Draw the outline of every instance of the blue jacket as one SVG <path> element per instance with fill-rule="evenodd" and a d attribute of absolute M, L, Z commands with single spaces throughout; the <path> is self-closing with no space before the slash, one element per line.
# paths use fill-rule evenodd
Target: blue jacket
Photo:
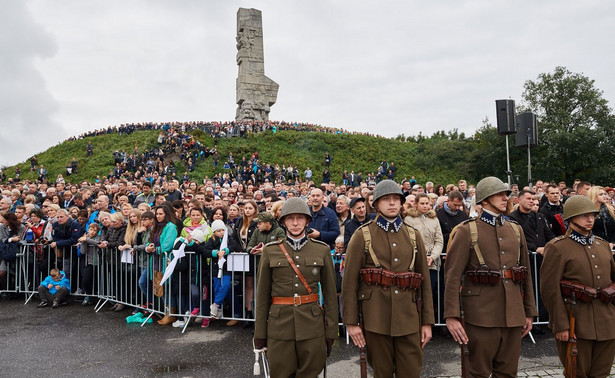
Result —
<path fill-rule="evenodd" d="M 47 288 L 49 284 L 53 284 L 52 288 L 48 289 L 50 294 L 53 295 L 57 293 L 57 290 L 55 286 L 57 286 L 66 287 L 70 293 L 70 282 L 63 271 L 60 271 L 59 273 L 61 277 L 60 281 L 56 281 L 49 275 L 41 282 L 41 286 L 43 286 Z"/>
<path fill-rule="evenodd" d="M 82 228 L 76 220 L 72 220 L 67 224 L 61 225 L 56 221 L 52 226 L 53 231 L 52 232 L 53 241 L 56 242 L 56 246 L 61 249 L 65 251 L 69 250 L 71 246 L 76 245 L 80 236 L 82 236 Z"/>
<path fill-rule="evenodd" d="M 332 249 L 334 248 L 335 240 L 340 234 L 340 230 L 336 213 L 328 207 L 322 206 L 318 212 L 314 212 L 310 207 L 310 211 L 312 215 L 312 221 L 309 223 L 308 228 L 312 228 L 320 232 L 320 240 L 328 244 Z"/>

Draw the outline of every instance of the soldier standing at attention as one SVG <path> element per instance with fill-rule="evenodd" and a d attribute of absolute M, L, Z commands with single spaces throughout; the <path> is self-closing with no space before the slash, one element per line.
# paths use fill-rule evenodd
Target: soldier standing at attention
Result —
<path fill-rule="evenodd" d="M 335 274 L 329 247 L 324 243 L 307 237 L 306 230 L 311 218 L 311 213 L 306 203 L 301 198 L 289 198 L 282 207 L 280 220 L 286 229 L 286 239 L 265 244 L 259 266 L 257 283 L 256 312 L 254 343 L 256 349 L 267 347 L 270 366 L 271 377 L 316 377 L 323 369 L 338 331 L 338 311 Z M 321 287 L 324 303 L 324 314 L 319 302 L 319 282 Z"/>
<path fill-rule="evenodd" d="M 571 332 L 570 314 L 576 319 L 574 331 L 578 353 L 576 360 L 576 377 L 605 377 L 609 375 L 615 354 L 615 308 L 612 303 L 615 298 L 615 265 L 608 242 L 599 237 L 593 235 L 591 231 L 598 211 L 590 199 L 582 195 L 575 195 L 564 203 L 563 217 L 570 225 L 565 235 L 555 238 L 545 246 L 543 263 L 541 269 L 541 292 L 545 306 L 550 316 L 550 327 L 555 335 L 558 352 L 561 362 L 566 366 L 567 346 Z"/>
<path fill-rule="evenodd" d="M 399 186 L 393 180 L 383 180 L 374 189 L 373 203 L 378 212 L 375 219 L 359 227 L 351 238 L 347 248 L 346 263 L 342 285 L 343 323 L 347 325 L 347 331 L 355 344 L 360 347 L 367 345 L 367 359 L 374 371 L 375 377 L 419 377 L 421 373 L 423 349 L 431 337 L 431 326 L 434 322 L 431 288 L 427 260 L 423 242 L 418 231 L 404 223 L 400 214 L 405 199 Z M 361 310 L 363 317 L 363 329 L 359 326 Z"/>
<path fill-rule="evenodd" d="M 501 216 L 506 210 L 509 190 L 499 178 L 487 176 L 476 185 L 476 202 L 483 204 L 483 210 L 478 219 L 471 219 L 459 224 L 451 235 L 447 251 L 444 315 L 448 329 L 455 341 L 469 345 L 469 372 L 471 377 L 516 377 L 521 348 L 521 339 L 531 331 L 533 318 L 537 315 L 529 270 L 529 257 L 524 235 L 520 226 Z M 465 330 L 460 319 L 463 310 L 465 317 Z"/>

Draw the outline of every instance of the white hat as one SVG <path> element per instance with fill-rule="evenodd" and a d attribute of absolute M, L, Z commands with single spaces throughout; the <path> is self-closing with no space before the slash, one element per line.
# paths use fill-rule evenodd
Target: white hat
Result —
<path fill-rule="evenodd" d="M 203 229 L 202 228 L 198 228 L 191 231 L 190 234 L 193 239 L 200 243 L 203 243 L 205 239 L 205 233 Z"/>
<path fill-rule="evenodd" d="M 218 219 L 213 222 L 211 226 L 212 227 L 212 231 L 214 232 L 221 229 L 226 230 L 226 226 L 223 221 Z"/>

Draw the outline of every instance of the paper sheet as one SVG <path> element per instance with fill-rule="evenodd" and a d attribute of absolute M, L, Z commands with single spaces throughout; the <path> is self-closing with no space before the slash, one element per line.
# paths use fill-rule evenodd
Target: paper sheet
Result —
<path fill-rule="evenodd" d="M 227 270 L 235 272 L 250 272 L 249 256 L 244 253 L 231 253 L 229 256 Z"/>
<path fill-rule="evenodd" d="M 122 250 L 121 261 L 121 263 L 133 264 L 133 260 L 132 249 Z"/>

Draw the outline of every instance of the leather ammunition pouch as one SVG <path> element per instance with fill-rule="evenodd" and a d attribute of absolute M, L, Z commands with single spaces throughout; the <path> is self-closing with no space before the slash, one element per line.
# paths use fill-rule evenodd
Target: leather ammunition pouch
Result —
<path fill-rule="evenodd" d="M 499 283 L 502 277 L 502 271 L 495 269 L 490 269 L 486 266 L 481 266 L 481 267 L 471 270 L 466 271 L 466 274 L 473 284 L 478 285 L 495 285 Z"/>
<path fill-rule="evenodd" d="M 525 283 L 528 277 L 528 271 L 529 273 L 528 267 L 519 265 L 520 266 L 515 266 L 511 268 L 512 274 L 512 278 L 513 282 L 520 284 Z"/>
<path fill-rule="evenodd" d="M 364 282 L 371 286 L 372 285 L 382 286 L 383 288 L 387 288 L 391 286 L 396 286 L 400 289 L 405 290 L 409 289 L 416 290 L 420 288 L 423 280 L 423 275 L 415 272 L 401 272 L 399 273 L 380 268 L 364 268 L 360 270 L 361 276 Z"/>
<path fill-rule="evenodd" d="M 598 290 L 594 288 L 570 281 L 565 280 L 561 280 L 560 283 L 561 292 L 564 296 L 577 298 L 583 302 L 589 303 L 593 299 L 598 298 Z"/>
<path fill-rule="evenodd" d="M 615 283 L 614 283 L 609 286 L 600 290 L 599 295 L 599 299 L 604 303 L 612 303 L 615 299 Z"/>

